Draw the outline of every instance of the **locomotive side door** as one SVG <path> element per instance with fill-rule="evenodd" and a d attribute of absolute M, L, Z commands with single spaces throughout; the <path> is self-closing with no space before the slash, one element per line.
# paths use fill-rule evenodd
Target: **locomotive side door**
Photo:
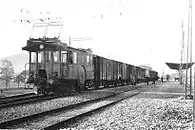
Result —
<path fill-rule="evenodd" d="M 67 65 L 68 69 L 67 67 L 67 79 L 69 79 L 76 80 L 77 78 L 77 52 L 72 50 L 68 50 L 68 54 L 67 57 L 68 55 L 67 63 L 68 61 Z"/>
<path fill-rule="evenodd" d="M 62 68 L 62 72 L 63 76 L 67 77 L 68 75 L 68 55 L 67 51 L 61 51 L 61 60 Z"/>
<path fill-rule="evenodd" d="M 99 56 L 95 56 L 93 57 L 94 71 L 95 69 L 94 73 L 94 77 L 95 81 L 99 82 L 100 80 L 100 57 Z"/>

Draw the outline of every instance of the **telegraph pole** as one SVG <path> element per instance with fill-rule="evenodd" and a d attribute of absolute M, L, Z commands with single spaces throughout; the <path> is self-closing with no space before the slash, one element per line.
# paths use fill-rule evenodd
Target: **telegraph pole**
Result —
<path fill-rule="evenodd" d="M 189 4 L 188 15 L 188 31 L 187 44 L 187 53 L 186 66 L 186 77 L 185 90 L 185 99 L 187 99 L 187 93 L 188 79 L 188 59 L 189 55 L 188 57 L 189 53 L 189 43 L 190 29 L 190 18 L 191 4 L 191 0 L 189 0 Z"/>
<path fill-rule="evenodd" d="M 183 19 L 182 22 L 182 34 L 181 47 L 181 53 L 180 66 L 179 74 L 180 82 L 181 86 L 183 83 L 182 78 L 183 80 L 183 70 L 182 72 L 183 66 L 183 60 L 184 46 L 184 34 L 183 23 Z"/>
<path fill-rule="evenodd" d="M 193 121 L 192 128 L 195 129 L 195 65 L 194 68 L 194 84 L 193 97 Z M 191 15 L 191 19 L 190 22 L 191 20 L 190 33 L 190 37 L 191 51 L 191 60 L 192 60 L 192 0 L 189 0 L 189 9 L 190 11 L 188 12 L 191 12 L 191 13 L 190 17 Z M 191 62 L 192 65 L 192 61 Z"/>
<path fill-rule="evenodd" d="M 71 37 L 69 35 L 69 46 L 71 46 Z"/>
<path fill-rule="evenodd" d="M 189 10 L 190 14 L 190 21 L 189 24 L 190 22 L 189 28 L 190 26 L 190 34 L 187 35 L 189 35 L 188 38 L 189 36 L 190 48 L 190 65 L 191 63 L 192 64 L 192 0 L 189 0 L 189 6 L 190 10 L 189 8 L 190 12 Z M 190 69 L 190 96 L 191 98 L 192 90 L 192 65 L 191 65 Z"/>

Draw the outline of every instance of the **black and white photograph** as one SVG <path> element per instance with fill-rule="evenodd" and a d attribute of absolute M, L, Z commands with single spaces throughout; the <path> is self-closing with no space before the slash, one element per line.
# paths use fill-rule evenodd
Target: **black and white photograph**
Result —
<path fill-rule="evenodd" d="M 33 129 L 56 130 L 195 130 L 195 44 L 193 44 L 193 25 L 195 10 L 193 9 L 195 3 L 191 0 L 8 0 L 1 1 L 0 16 L 0 109 L 0 129 L 7 129 L 28 130 Z"/>

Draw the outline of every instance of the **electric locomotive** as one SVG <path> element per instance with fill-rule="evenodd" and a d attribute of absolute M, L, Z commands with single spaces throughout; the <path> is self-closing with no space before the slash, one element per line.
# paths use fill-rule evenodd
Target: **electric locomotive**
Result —
<path fill-rule="evenodd" d="M 25 50 L 29 52 L 29 78 L 28 83 L 34 83 L 37 88 L 38 93 L 47 93 L 51 92 L 58 93 L 63 93 L 75 91 L 80 91 L 84 89 L 85 81 L 88 80 L 93 79 L 94 73 L 91 68 L 93 67 L 92 60 L 92 55 L 89 51 L 85 50 L 81 50 L 70 47 L 68 47 L 66 43 L 61 42 L 61 40 L 59 40 L 59 36 L 57 37 L 46 37 L 47 35 L 48 27 L 53 26 L 62 26 L 62 24 L 57 23 L 47 23 L 46 26 L 45 31 L 43 37 L 35 38 L 30 37 L 28 41 L 26 46 L 21 49 Z M 35 24 L 33 27 L 34 28 L 41 26 L 41 27 L 46 25 Z"/>

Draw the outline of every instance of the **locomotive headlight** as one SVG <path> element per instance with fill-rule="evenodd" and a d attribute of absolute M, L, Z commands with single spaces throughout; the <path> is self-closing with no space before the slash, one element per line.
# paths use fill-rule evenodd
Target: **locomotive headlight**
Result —
<path fill-rule="evenodd" d="M 41 43 L 39 47 L 41 48 L 39 49 L 41 49 L 45 48 L 44 47 L 43 43 L 42 45 Z"/>

